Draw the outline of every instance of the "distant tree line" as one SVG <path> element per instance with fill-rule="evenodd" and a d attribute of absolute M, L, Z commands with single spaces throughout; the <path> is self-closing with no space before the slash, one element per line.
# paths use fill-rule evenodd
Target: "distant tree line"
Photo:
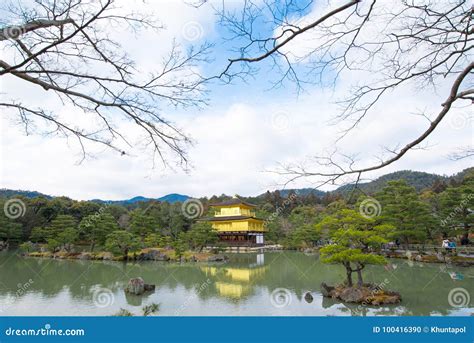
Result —
<path fill-rule="evenodd" d="M 379 191 L 373 194 L 364 194 L 356 189 L 346 195 L 330 193 L 320 196 L 310 193 L 300 195 L 293 191 L 288 192 L 285 198 L 280 191 L 268 192 L 259 197 L 242 199 L 257 204 L 257 216 L 265 220 L 267 242 L 280 244 L 291 249 L 303 249 L 320 244 L 337 242 L 340 238 L 346 240 L 349 234 L 364 235 L 369 242 L 361 241 L 362 252 L 372 245 L 392 241 L 400 245 L 415 243 L 439 243 L 442 238 L 457 237 L 465 243 L 474 222 L 474 172 L 469 172 L 462 179 L 434 182 L 431 187 L 418 191 L 404 180 L 390 181 Z M 25 250 L 36 243 L 43 245 L 53 252 L 64 250 L 68 252 L 78 248 L 91 251 L 108 251 L 126 256 L 131 252 L 148 247 L 169 247 L 174 249 L 178 255 L 189 249 L 199 251 L 205 246 L 218 244 L 217 235 L 209 224 L 187 217 L 183 212 L 181 202 L 173 203 L 153 201 L 122 205 L 102 203 L 91 201 L 75 201 L 64 197 L 50 198 L 40 197 L 28 198 L 17 196 L 26 205 L 23 215 L 15 219 L 8 217 L 5 210 L 0 212 L 0 241 L 12 245 L 23 244 Z M 202 217 L 212 216 L 209 204 L 223 200 L 227 195 L 199 199 L 203 205 Z M 7 198 L 0 198 L 1 209 L 6 206 Z M 345 235 L 335 233 L 340 229 L 344 229 Z M 351 244 L 357 240 L 352 236 Z"/>

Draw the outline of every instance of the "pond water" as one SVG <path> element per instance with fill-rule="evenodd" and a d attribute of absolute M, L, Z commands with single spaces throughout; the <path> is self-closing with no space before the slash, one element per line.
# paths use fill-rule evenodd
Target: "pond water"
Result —
<path fill-rule="evenodd" d="M 401 292 L 402 304 L 376 308 L 357 305 L 344 304 L 321 296 L 320 287 L 322 282 L 333 285 L 342 281 L 345 276 L 344 269 L 337 265 L 321 264 L 317 255 L 307 255 L 296 252 L 271 252 L 259 254 L 232 254 L 228 263 L 184 263 L 149 262 L 133 263 L 25 258 L 12 252 L 1 252 L 0 257 L 0 315 L 77 316 L 113 315 L 123 308 L 139 316 L 144 305 L 159 303 L 159 316 L 192 315 L 198 316 L 245 315 L 329 316 L 370 315 L 440 315 L 445 316 L 462 315 L 474 315 L 474 267 L 457 267 L 444 264 L 425 264 L 403 260 L 390 260 L 387 266 L 368 266 L 364 273 L 366 281 L 381 284 L 384 288 Z M 141 276 L 147 283 L 156 285 L 155 292 L 141 296 L 126 295 L 124 289 L 129 278 Z"/>

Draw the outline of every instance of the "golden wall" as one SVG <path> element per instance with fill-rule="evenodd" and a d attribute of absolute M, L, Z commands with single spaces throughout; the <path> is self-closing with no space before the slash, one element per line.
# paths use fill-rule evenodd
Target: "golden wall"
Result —
<path fill-rule="evenodd" d="M 213 228 L 219 232 L 232 231 L 253 231 L 264 232 L 263 222 L 255 220 L 242 220 L 240 221 L 231 221 L 213 222 L 212 224 Z"/>
<path fill-rule="evenodd" d="M 216 210 L 215 215 L 216 217 L 223 216 L 235 216 L 239 215 L 246 216 L 255 216 L 255 214 L 251 209 L 241 206 L 238 205 L 234 206 L 224 207 L 217 209 Z"/>

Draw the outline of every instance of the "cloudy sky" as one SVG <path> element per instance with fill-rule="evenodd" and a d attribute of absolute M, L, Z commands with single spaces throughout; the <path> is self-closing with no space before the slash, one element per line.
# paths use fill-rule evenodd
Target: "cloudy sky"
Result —
<path fill-rule="evenodd" d="M 327 89 L 317 86 L 306 87 L 306 92 L 297 95 L 292 86 L 270 91 L 265 74 L 260 74 L 246 83 L 238 82 L 232 85 L 210 85 L 209 106 L 201 109 L 190 108 L 184 109 L 165 108 L 166 117 L 192 137 L 195 143 L 188 151 L 192 167 L 188 172 L 163 168 L 158 163 L 153 169 L 149 155 L 136 152 L 127 157 L 98 147 L 91 147 L 91 156 L 79 164 L 80 152 L 76 142 L 59 137 L 46 137 L 38 135 L 26 135 L 14 115 L 5 112 L 1 114 L 0 187 L 13 189 L 34 190 L 53 195 L 63 195 L 82 200 L 97 198 L 115 200 L 136 196 L 159 197 L 169 193 L 179 193 L 197 197 L 223 194 L 257 195 L 268 189 L 274 189 L 284 181 L 273 173 L 279 163 L 302 162 L 313 156 L 331 152 L 342 127 L 330 123 L 339 110 L 335 103 L 362 74 L 344 72 L 334 88 Z M 425 130 L 428 125 L 427 119 L 414 114 L 422 111 L 435 114 L 446 95 L 449 84 L 435 89 L 414 89 L 409 87 L 390 93 L 373 109 L 362 125 L 338 143 L 338 149 L 347 154 L 356 155 L 361 166 L 376 162 L 385 147 L 403 146 Z M 151 33 L 136 36 L 124 34 L 122 44 L 143 67 L 152 66 L 158 58 L 167 52 L 174 37 L 183 45 L 200 43 L 206 41 L 216 42 L 216 63 L 201 68 L 204 73 L 218 72 L 226 58 L 232 57 L 232 53 L 219 47 L 219 42 L 226 37 L 211 6 L 193 7 L 177 1 L 155 1 L 151 5 L 167 28 L 157 36 Z M 370 179 L 392 171 L 408 169 L 450 175 L 473 165 L 473 160 L 452 161 L 447 156 L 461 146 L 473 145 L 472 109 L 468 107 L 454 108 L 420 150 L 411 151 L 401 160 L 382 170 L 365 176 Z M 33 103 L 52 104 L 57 101 L 54 96 L 36 87 L 5 77 L 1 81 L 2 93 L 8 92 L 8 98 L 27 99 Z M 76 109 L 64 106 L 57 109 L 74 116 L 80 122 L 84 115 Z M 312 180 L 304 179 L 286 187 L 312 187 Z M 321 8 L 312 8 L 307 15 L 310 19 Z M 304 48 L 304 42 L 296 42 L 292 49 Z M 133 131 L 131 124 L 122 123 L 124 129 Z M 232 2 L 233 6 L 239 7 L 239 2 Z"/>

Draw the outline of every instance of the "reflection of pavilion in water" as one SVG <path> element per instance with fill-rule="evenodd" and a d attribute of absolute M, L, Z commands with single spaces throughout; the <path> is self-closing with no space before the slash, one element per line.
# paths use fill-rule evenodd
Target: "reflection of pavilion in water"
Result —
<path fill-rule="evenodd" d="M 218 294 L 224 297 L 234 299 L 239 299 L 247 296 L 251 294 L 254 287 L 255 282 L 263 277 L 268 267 L 264 265 L 264 254 L 251 255 L 247 263 L 241 263 L 241 265 L 234 265 L 230 267 L 222 266 L 209 266 L 201 267 L 201 270 L 205 273 L 207 277 L 214 281 L 214 285 Z"/>

